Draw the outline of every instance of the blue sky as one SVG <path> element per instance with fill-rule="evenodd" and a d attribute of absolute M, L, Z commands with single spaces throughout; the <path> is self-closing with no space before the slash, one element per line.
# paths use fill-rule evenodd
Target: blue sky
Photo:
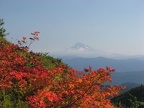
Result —
<path fill-rule="evenodd" d="M 80 42 L 90 46 L 95 49 L 100 49 L 109 52 L 120 53 L 118 54 L 135 55 L 144 54 L 144 0 L 40 0 L 1 0 L 0 13 L 0 18 L 3 18 L 5 22 L 5 26 L 6 30 L 11 34 L 6 37 L 11 41 L 14 42 L 24 36 L 30 37 L 30 33 L 36 30 L 40 31 L 40 40 L 32 44 L 31 48 L 36 51 L 51 52 L 55 50 L 59 50 L 67 48 L 74 45 L 76 42 Z"/>

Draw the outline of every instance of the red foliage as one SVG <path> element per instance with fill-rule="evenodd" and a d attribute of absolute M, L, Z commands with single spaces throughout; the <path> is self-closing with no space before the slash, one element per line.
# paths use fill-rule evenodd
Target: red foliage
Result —
<path fill-rule="evenodd" d="M 58 108 L 114 108 L 109 99 L 115 95 L 119 94 L 119 93 L 122 88 L 123 87 L 117 86 L 104 87 L 104 82 L 108 82 L 112 80 L 111 78 L 111 74 L 114 70 L 114 69 L 107 67 L 106 69 L 102 68 L 93 71 L 92 66 L 84 70 L 89 73 L 85 74 L 83 72 L 79 72 L 65 65 L 60 65 L 56 68 L 51 69 L 47 69 L 43 67 L 41 62 L 40 61 L 40 56 L 35 53 L 26 51 L 24 46 L 20 47 L 17 45 L 0 42 L 0 90 L 6 89 L 17 89 L 25 95 L 26 95 L 25 99 L 29 104 L 28 108 L 53 108 L 51 107 Z M 38 39 L 38 36 L 39 32 L 35 32 L 31 34 L 34 35 L 34 39 Z M 19 41 L 19 45 L 22 45 L 22 42 L 26 42 L 26 37 L 23 37 L 23 41 Z"/>

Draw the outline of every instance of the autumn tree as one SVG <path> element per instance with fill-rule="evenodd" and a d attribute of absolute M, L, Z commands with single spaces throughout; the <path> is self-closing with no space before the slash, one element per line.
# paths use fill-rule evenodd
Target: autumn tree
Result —
<path fill-rule="evenodd" d="M 39 53 L 35 53 L 29 50 L 28 46 L 24 46 L 27 38 L 23 36 L 22 40 L 19 40 L 17 44 L 10 43 L 5 40 L 0 39 L 0 107 L 6 108 L 10 107 L 29 108 L 114 108 L 109 99 L 114 96 L 119 94 L 122 88 L 123 87 L 117 86 L 105 86 L 104 83 L 112 81 L 111 76 L 111 72 L 114 72 L 114 69 L 109 67 L 101 68 L 97 70 L 93 70 L 92 67 L 84 68 L 85 72 L 79 72 L 63 63 L 59 63 L 53 68 L 46 68 L 46 64 L 44 63 L 42 58 Z M 29 38 L 32 42 L 38 39 L 39 32 L 35 31 L 37 32 L 32 33 L 32 37 Z"/>

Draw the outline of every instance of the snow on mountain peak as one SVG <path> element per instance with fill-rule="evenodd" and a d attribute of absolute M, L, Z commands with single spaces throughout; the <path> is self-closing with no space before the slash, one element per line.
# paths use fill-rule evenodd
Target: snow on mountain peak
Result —
<path fill-rule="evenodd" d="M 87 45 L 86 45 L 82 43 L 76 43 L 75 45 L 68 48 L 66 49 L 68 50 L 70 50 L 73 51 L 71 50 L 75 51 L 79 51 L 92 50 L 92 48 Z"/>

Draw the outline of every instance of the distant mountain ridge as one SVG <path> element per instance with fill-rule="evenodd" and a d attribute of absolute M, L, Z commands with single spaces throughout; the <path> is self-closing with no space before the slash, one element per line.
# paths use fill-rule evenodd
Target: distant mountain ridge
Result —
<path fill-rule="evenodd" d="M 78 58 L 67 59 L 63 59 L 63 62 L 76 69 L 80 71 L 81 71 L 86 67 L 92 66 L 95 69 L 97 69 L 101 67 L 105 67 L 107 66 L 115 68 L 117 72 L 124 72 L 135 71 L 139 71 L 144 70 L 144 60 L 138 59 L 129 59 L 119 60 L 102 57 L 90 58 L 76 57 Z"/>
<path fill-rule="evenodd" d="M 78 57 L 76 58 L 66 59 L 62 59 L 62 61 L 75 69 L 79 71 L 83 71 L 83 69 L 89 67 L 90 65 L 94 69 L 104 68 L 108 66 L 116 69 L 117 70 L 113 73 L 112 74 L 112 78 L 113 82 L 110 84 L 120 84 L 128 82 L 131 82 L 140 84 L 144 84 L 144 60 L 138 59 L 127 59 L 119 60 L 111 59 L 102 57 L 92 58 L 88 58 Z"/>
<path fill-rule="evenodd" d="M 79 71 L 83 71 L 83 69 L 88 67 L 91 66 L 95 69 L 104 68 L 108 66 L 116 69 L 116 70 L 112 75 L 113 82 L 110 84 L 120 84 L 128 82 L 136 83 L 140 84 L 143 83 L 144 85 L 144 56 L 142 55 L 128 56 L 116 54 L 104 52 L 104 51 L 94 49 L 91 47 L 82 43 L 76 43 L 76 44 L 63 50 L 63 51 L 58 53 L 57 57 L 61 59 L 62 59 L 63 62 L 67 64 L 71 67 Z"/>
<path fill-rule="evenodd" d="M 52 55 L 56 57 L 64 59 L 69 57 L 70 58 L 81 57 L 90 58 L 103 57 L 107 58 L 120 59 L 135 58 L 139 58 L 144 60 L 144 55 L 136 55 L 132 56 L 126 55 L 115 53 L 107 52 L 100 49 L 95 49 L 90 46 L 87 45 L 79 42 L 76 43 L 70 47 L 64 48 L 63 50 L 59 50 L 51 52 L 50 51 L 50 55 Z"/>

